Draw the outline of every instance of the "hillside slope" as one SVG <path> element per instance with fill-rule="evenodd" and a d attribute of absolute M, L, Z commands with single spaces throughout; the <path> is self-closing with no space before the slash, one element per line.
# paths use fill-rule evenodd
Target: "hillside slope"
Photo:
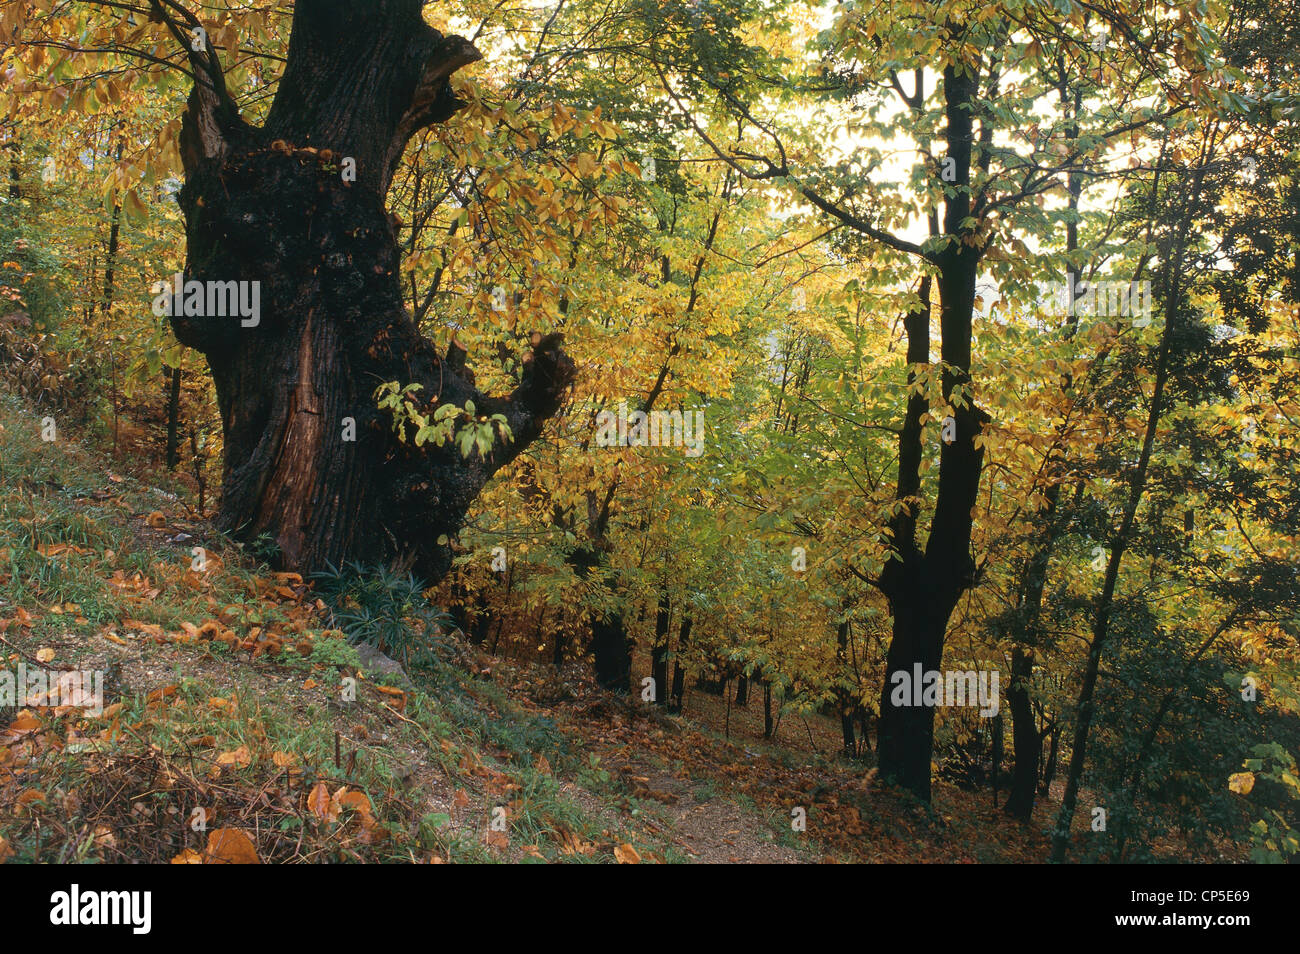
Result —
<path fill-rule="evenodd" d="M 429 648 L 401 667 L 348 644 L 318 592 L 295 574 L 275 574 L 189 512 L 182 495 L 146 485 L 73 440 L 42 441 L 40 419 L 13 398 L 0 398 L 0 657 L 9 672 L 54 671 L 67 681 L 80 671 L 103 677 L 103 712 L 67 696 L 0 710 L 0 858 L 13 861 L 195 862 L 380 861 L 765 862 L 1036 859 L 1045 851 L 1040 834 L 1008 824 L 973 796 L 941 785 L 933 814 L 891 791 L 875 788 L 860 766 L 722 737 L 719 726 L 666 717 L 646 706 L 616 701 L 587 682 L 579 664 L 562 674 L 492 658 L 416 621 L 413 643 Z"/>

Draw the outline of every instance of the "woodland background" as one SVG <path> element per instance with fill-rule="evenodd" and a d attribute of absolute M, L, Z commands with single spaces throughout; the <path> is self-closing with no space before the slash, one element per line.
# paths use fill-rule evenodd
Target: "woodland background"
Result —
<path fill-rule="evenodd" d="M 492 659 L 660 707 L 810 757 L 815 748 L 849 778 L 873 778 L 884 745 L 914 795 L 1011 788 L 984 827 L 1032 825 L 1040 861 L 1224 857 L 1279 862 L 1297 857 L 1300 471 L 1300 62 L 1300 17 L 1292 3 L 1240 0 L 1139 4 L 1036 0 L 812 3 L 758 0 L 465 2 L 424 7 L 430 26 L 471 39 L 484 56 L 451 81 L 465 108 L 413 136 L 386 197 L 401 250 L 401 289 L 415 324 L 443 352 L 462 347 L 484 392 L 510 391 L 533 333 L 561 332 L 577 377 L 538 438 L 487 483 L 450 546 L 451 572 L 433 582 L 365 561 L 299 569 L 334 611 L 329 621 L 411 668 L 434 628 Z M 206 360 L 151 311 L 152 286 L 186 267 L 179 135 L 192 80 L 174 30 L 181 6 L 44 0 L 0 7 L 0 375 L 10 399 L 102 455 L 107 469 L 176 492 L 192 529 L 217 512 L 223 477 L 223 425 Z M 941 602 L 936 668 L 1000 672 L 1003 706 L 992 720 L 967 707 L 931 710 L 933 747 L 915 725 L 877 740 L 902 619 Z M 242 116 L 255 125 L 266 116 L 285 65 L 293 4 L 222 0 L 184 5 L 203 25 Z M 1 620 L 66 603 L 48 547 L 86 541 L 51 533 L 47 510 L 15 497 L 0 506 Z M 627 408 L 703 412 L 705 449 L 596 445 L 596 414 Z M 1040 288 L 1070 282 L 1151 282 L 1150 321 L 1044 308 Z M 275 538 L 230 540 L 231 558 L 280 565 Z M 91 635 L 122 621 L 109 606 L 71 629 Z M 941 433 L 950 417 L 965 451 L 963 488 L 956 458 Z M 960 320 L 960 271 L 976 290 Z M 1088 830 L 1094 806 L 1106 806 L 1105 831 Z M 20 489 L 11 442 L 5 480 Z"/>

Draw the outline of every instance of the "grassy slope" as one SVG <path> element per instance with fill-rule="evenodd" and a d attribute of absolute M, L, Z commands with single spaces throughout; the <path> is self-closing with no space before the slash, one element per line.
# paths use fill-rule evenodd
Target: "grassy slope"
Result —
<path fill-rule="evenodd" d="M 0 710 L 0 859 L 54 861 L 250 860 L 250 849 L 263 861 L 611 861 L 1038 860 L 1046 853 L 1040 834 L 995 820 L 986 801 L 939 785 L 933 814 L 871 784 L 870 772 L 804 753 L 726 741 L 709 721 L 671 720 L 643 707 L 613 702 L 579 678 L 511 665 L 449 642 L 436 657 L 410 672 L 415 685 L 362 672 L 354 649 L 329 629 L 324 607 L 296 577 L 274 574 L 187 512 L 183 499 L 116 471 L 93 452 L 65 438 L 43 443 L 38 418 L 11 398 L 0 395 L 0 669 L 47 664 L 108 672 L 108 710 L 96 719 L 77 709 Z M 790 830 L 795 807 L 807 812 L 807 832 Z M 201 573 L 192 568 L 193 546 L 203 546 L 208 562 Z M 347 678 L 357 678 L 355 701 L 342 698 Z M 507 832 L 490 829 L 503 807 Z"/>

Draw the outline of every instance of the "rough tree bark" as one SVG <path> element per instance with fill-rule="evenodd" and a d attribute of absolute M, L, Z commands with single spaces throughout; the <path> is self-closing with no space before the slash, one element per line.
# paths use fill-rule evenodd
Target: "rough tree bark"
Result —
<path fill-rule="evenodd" d="M 422 20 L 420 0 L 296 0 L 286 69 L 263 127 L 256 129 L 241 119 L 224 87 L 215 52 L 195 53 L 196 81 L 183 120 L 181 147 L 187 180 L 179 198 L 187 221 L 188 280 L 260 282 L 261 314 L 256 327 L 244 327 L 238 318 L 172 316 L 176 337 L 205 354 L 213 375 L 225 434 L 223 493 L 217 524 L 240 540 L 269 535 L 285 568 L 310 569 L 348 559 L 413 567 L 428 580 L 441 578 L 450 565 L 450 551 L 436 539 L 459 530 L 466 510 L 489 478 L 537 437 L 545 420 L 556 411 L 575 370 L 554 336 L 534 336 L 519 385 L 508 398 L 481 395 L 457 343 L 441 356 L 417 330 L 403 304 L 395 228 L 385 209 L 385 196 L 404 149 L 415 131 L 450 118 L 462 105 L 448 86 L 451 74 L 481 57 L 471 42 L 442 35 Z M 452 446 L 418 448 L 397 439 L 389 420 L 375 408 L 374 388 L 385 381 L 421 384 L 420 411 L 473 400 L 479 415 L 505 414 L 515 439 L 485 456 L 464 457 Z M 339 168 L 344 157 L 355 162 L 355 181 L 346 181 Z M 355 440 L 344 439 L 347 418 L 355 420 Z"/>

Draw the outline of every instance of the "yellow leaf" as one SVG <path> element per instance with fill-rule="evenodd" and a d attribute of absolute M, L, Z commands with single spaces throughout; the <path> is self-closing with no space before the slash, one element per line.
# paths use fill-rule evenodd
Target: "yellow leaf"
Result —
<path fill-rule="evenodd" d="M 1253 789 L 1255 781 L 1255 775 L 1250 772 L 1242 772 L 1231 775 L 1229 779 L 1229 789 L 1233 792 L 1244 796 L 1250 794 Z"/>
<path fill-rule="evenodd" d="M 218 766 L 233 766 L 243 768 L 251 764 L 251 755 L 247 746 L 241 746 L 235 750 L 230 751 L 219 754 L 216 761 Z"/>

